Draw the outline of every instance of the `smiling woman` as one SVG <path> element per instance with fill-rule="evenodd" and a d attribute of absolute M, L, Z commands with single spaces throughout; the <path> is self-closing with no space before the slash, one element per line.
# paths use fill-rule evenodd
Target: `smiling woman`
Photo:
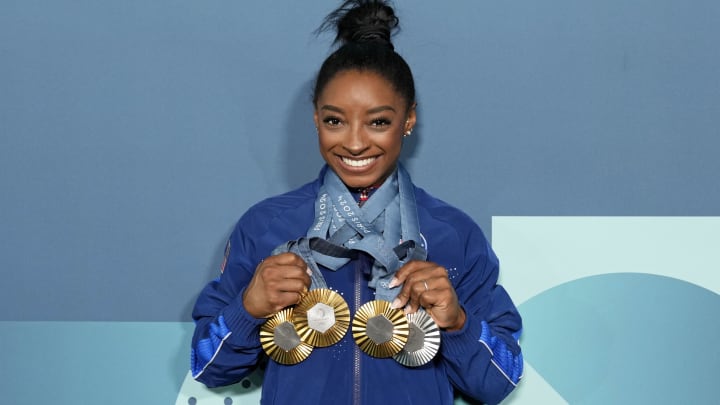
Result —
<path fill-rule="evenodd" d="M 392 46 L 391 35 L 399 24 L 393 9 L 382 1 L 347 1 L 327 17 L 321 29 L 336 29 L 339 46 L 324 62 L 317 75 L 313 103 L 320 152 L 326 163 L 317 179 L 300 188 L 255 204 L 238 222 L 227 244 L 222 276 L 205 287 L 192 311 L 196 326 L 190 360 L 193 377 L 211 387 L 236 383 L 267 360 L 261 403 L 366 404 L 451 404 L 458 392 L 485 403 L 498 403 L 515 387 L 522 375 L 523 361 L 518 342 L 522 320 L 507 293 L 498 283 L 498 261 L 480 228 L 461 211 L 416 188 L 399 160 L 404 137 L 410 135 L 417 120 L 414 81 L 410 68 Z"/>
<path fill-rule="evenodd" d="M 384 78 L 375 73 L 356 70 L 349 70 L 338 74 L 327 85 L 316 102 L 315 122 L 317 127 L 321 154 L 330 167 L 349 188 L 364 188 L 381 185 L 395 169 L 401 151 L 403 135 L 411 131 L 415 123 L 415 106 L 402 98 Z"/>

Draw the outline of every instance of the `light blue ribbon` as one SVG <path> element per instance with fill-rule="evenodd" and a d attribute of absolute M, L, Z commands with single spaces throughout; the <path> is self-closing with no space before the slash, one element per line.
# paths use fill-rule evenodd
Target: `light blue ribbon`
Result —
<path fill-rule="evenodd" d="M 301 256 L 312 270 L 312 288 L 327 288 L 318 264 L 335 271 L 352 259 L 352 251 L 363 251 L 374 258 L 369 286 L 376 290 L 376 299 L 391 301 L 399 294 L 400 287 L 388 288 L 390 281 L 400 267 L 411 260 L 425 260 L 427 255 L 419 229 L 417 209 L 413 187 L 409 174 L 399 163 L 397 168 L 373 195 L 360 207 L 337 175 L 331 170 L 326 171 L 315 205 L 315 220 L 304 238 L 289 242 L 276 248 L 273 254 L 291 251 Z M 318 239 L 326 241 L 321 243 Z"/>

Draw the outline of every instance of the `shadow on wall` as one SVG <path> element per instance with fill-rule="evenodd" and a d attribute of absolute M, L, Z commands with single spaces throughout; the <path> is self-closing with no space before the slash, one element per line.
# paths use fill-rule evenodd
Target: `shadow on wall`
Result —
<path fill-rule="evenodd" d="M 278 146 L 283 167 L 280 168 L 281 179 L 284 183 L 280 188 L 282 192 L 288 191 L 308 182 L 316 177 L 323 163 L 318 150 L 316 133 L 313 121 L 312 91 L 314 80 L 305 81 L 289 102 L 283 134 L 278 137 L 282 143 Z M 205 270 L 205 280 L 210 281 L 220 276 L 220 268 L 223 260 L 227 239 L 235 226 L 234 222 L 229 227 L 223 238 L 218 241 L 211 257 L 207 261 L 208 265 Z M 190 320 L 193 307 L 202 286 L 198 286 L 197 294 L 189 298 L 180 315 L 182 320 Z"/>
<path fill-rule="evenodd" d="M 310 79 L 303 84 L 295 94 L 290 104 L 285 125 L 285 141 L 282 146 L 283 165 L 282 174 L 288 190 L 293 189 L 314 179 L 323 165 L 323 161 L 319 153 L 315 126 L 313 120 L 312 94 L 314 85 L 314 79 Z"/>
<path fill-rule="evenodd" d="M 207 265 L 205 269 L 205 278 L 203 279 L 206 283 L 221 276 L 221 266 L 224 259 L 225 252 L 228 239 L 235 227 L 235 223 L 232 223 L 228 228 L 224 235 L 216 244 L 212 252 L 211 256 L 207 261 Z M 183 307 L 180 316 L 180 320 L 184 322 L 190 321 L 192 318 L 192 311 L 198 296 L 206 284 L 197 285 L 195 293 L 187 298 L 187 302 Z"/>
<path fill-rule="evenodd" d="M 400 157 L 400 160 L 412 177 L 413 173 L 412 167 L 413 165 L 413 160 L 417 155 L 422 139 L 422 122 L 423 114 L 421 105 L 419 102 L 416 110 L 417 120 L 410 136 L 405 137 L 403 140 L 403 146 Z M 419 98 L 416 94 L 416 100 Z"/>

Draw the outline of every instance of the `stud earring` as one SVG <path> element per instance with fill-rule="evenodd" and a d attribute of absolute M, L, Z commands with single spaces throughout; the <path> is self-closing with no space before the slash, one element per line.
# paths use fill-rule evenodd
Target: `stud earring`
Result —
<path fill-rule="evenodd" d="M 413 130 L 412 128 L 408 129 L 403 135 L 403 137 L 407 137 L 411 135 Z"/>

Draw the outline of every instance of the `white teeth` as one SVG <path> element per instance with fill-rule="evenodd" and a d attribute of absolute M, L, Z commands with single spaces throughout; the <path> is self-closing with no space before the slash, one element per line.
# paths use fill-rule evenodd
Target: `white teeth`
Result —
<path fill-rule="evenodd" d="M 350 159 L 346 157 L 341 157 L 342 161 L 346 164 L 353 167 L 361 167 L 366 166 L 372 163 L 375 159 L 375 157 L 357 160 L 353 159 Z"/>

